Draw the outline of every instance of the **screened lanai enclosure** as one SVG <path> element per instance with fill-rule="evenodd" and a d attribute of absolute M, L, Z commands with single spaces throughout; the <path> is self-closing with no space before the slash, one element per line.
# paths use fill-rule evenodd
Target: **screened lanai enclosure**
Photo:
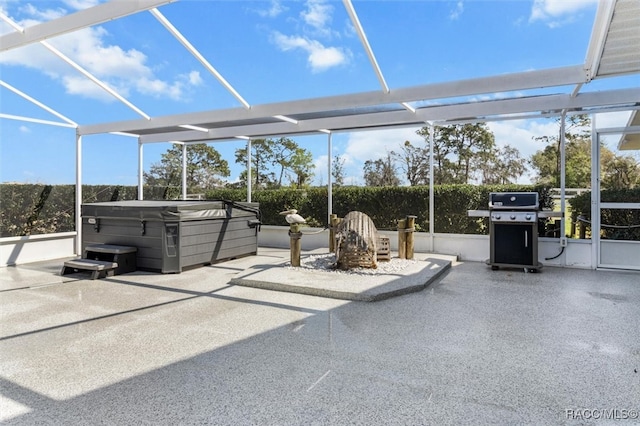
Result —
<path fill-rule="evenodd" d="M 616 212 L 640 212 L 640 199 L 622 201 L 604 196 L 600 175 L 602 146 L 623 153 L 637 153 L 640 148 L 640 4 L 637 0 L 599 0 L 589 34 L 580 32 L 586 46 L 571 40 L 548 40 L 513 50 L 538 58 L 555 48 L 566 52 L 561 62 L 533 64 L 526 68 L 510 69 L 510 51 L 501 51 L 500 43 L 518 28 L 478 28 L 479 32 L 495 33 L 495 44 L 475 46 L 486 54 L 486 61 L 506 64 L 499 73 L 486 74 L 486 63 L 464 52 L 475 39 L 450 41 L 445 34 L 425 32 L 430 19 L 438 19 L 439 9 L 448 4 L 462 14 L 462 2 L 370 2 L 364 1 L 312 2 L 296 17 L 317 35 L 328 28 L 317 23 L 331 11 L 334 23 L 343 22 L 349 33 L 332 33 L 333 40 L 349 37 L 354 46 L 349 51 L 320 43 L 309 35 L 294 37 L 295 23 L 289 33 L 268 29 L 267 19 L 293 7 L 293 3 L 148 0 L 87 2 L 77 11 L 64 2 L 47 2 L 47 9 L 26 17 L 35 6 L 1 7 L 0 63 L 2 67 L 0 117 L 3 128 L 2 152 L 30 156 L 28 125 L 44 126 L 54 133 L 64 128 L 70 142 L 63 145 L 65 161 L 59 167 L 75 167 L 75 212 L 81 211 L 83 178 L 97 163 L 125 161 L 121 153 L 134 154 L 139 200 L 145 199 L 143 184 L 145 152 L 158 144 L 175 144 L 183 148 L 182 198 L 186 200 L 186 146 L 203 142 L 217 146 L 232 143 L 250 152 L 253 140 L 284 137 L 310 137 L 325 150 L 324 174 L 328 197 L 327 218 L 332 212 L 331 159 L 336 155 L 335 140 L 340 134 L 395 129 L 556 118 L 564 127 L 568 117 L 583 115 L 591 116 L 591 216 L 579 219 L 591 226 L 591 238 L 567 241 L 567 237 L 541 238 L 540 256 L 559 266 L 640 270 L 640 240 L 613 238 L 608 220 Z M 61 235 L 20 236 L 1 239 L 1 266 L 80 253 L 81 217 L 77 213 L 75 231 Z M 433 217 L 415 244 L 418 250 L 457 254 L 468 260 L 484 260 L 488 241 L 486 237 L 436 234 Z M 299 83 L 294 67 L 252 55 L 272 42 L 284 52 L 296 50 L 308 53 L 307 62 L 298 64 L 316 76 L 317 84 Z M 144 48 L 164 56 L 157 69 L 176 67 L 179 62 L 191 62 L 195 70 L 168 84 L 154 77 L 154 68 L 134 63 L 134 59 L 146 58 Z M 137 103 L 129 97 L 135 88 L 126 78 L 136 81 L 138 93 L 175 92 L 175 97 L 212 97 L 212 108 L 198 109 L 184 100 L 171 109 L 162 110 L 162 100 L 151 95 Z M 347 65 L 337 74 L 321 75 L 322 67 L 344 58 L 367 63 L 366 73 L 355 73 Z M 560 212 L 566 211 L 565 132 L 560 130 L 561 173 L 558 203 Z M 444 50 L 455 53 L 448 79 L 430 77 L 429 67 L 436 67 Z M 95 51 L 83 52 L 78 46 L 105 35 L 125 34 L 122 46 L 97 45 Z M 422 78 L 406 77 L 398 70 L 409 66 L 415 56 L 431 58 Z M 261 233 L 261 244 L 277 244 L 283 230 L 265 228 Z M 625 120 L 614 127 L 600 124 L 599 116 L 612 113 L 624 114 Z M 265 20 L 254 30 L 243 19 L 243 14 L 253 13 Z M 104 76 L 106 66 L 131 67 L 117 78 Z M 105 152 L 104 159 L 87 155 L 86 144 L 97 145 Z M 251 156 L 246 163 L 247 201 L 251 203 Z M 233 22 L 234 32 L 220 33 L 220 22 Z M 69 102 L 87 112 L 81 117 L 72 116 Z M 500 2 L 506 11 L 530 2 Z M 479 5 L 466 3 L 465 13 L 472 14 Z M 434 215 L 432 178 L 429 213 Z M 431 168 L 433 174 L 433 140 L 429 140 Z M 393 28 L 384 19 L 402 18 Z M 239 35 L 254 32 L 260 36 L 254 40 Z M 95 65 L 112 54 L 115 61 Z M 195 90 L 188 95 L 183 91 L 190 83 Z M 561 217 L 561 229 L 565 229 L 567 217 Z M 337 85 L 342 78 L 348 85 Z"/>

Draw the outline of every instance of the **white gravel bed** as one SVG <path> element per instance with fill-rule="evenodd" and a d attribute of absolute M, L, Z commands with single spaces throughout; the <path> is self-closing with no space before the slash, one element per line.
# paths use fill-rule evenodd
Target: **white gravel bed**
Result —
<path fill-rule="evenodd" d="M 417 264 L 417 260 L 413 259 L 412 260 L 393 258 L 389 261 L 377 261 L 377 269 L 363 268 L 355 268 L 347 270 L 342 270 L 335 268 L 335 255 L 331 253 L 326 254 L 312 255 L 300 258 L 301 266 L 297 267 L 289 266 L 287 268 L 293 270 L 310 270 L 334 274 L 355 275 L 382 275 L 398 273 L 409 266 Z"/>

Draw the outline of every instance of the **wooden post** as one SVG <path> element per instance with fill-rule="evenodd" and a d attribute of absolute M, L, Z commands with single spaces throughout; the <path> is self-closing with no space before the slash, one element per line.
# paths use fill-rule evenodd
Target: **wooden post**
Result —
<path fill-rule="evenodd" d="M 336 214 L 331 214 L 330 216 L 329 231 L 329 251 L 332 253 L 336 252 L 335 251 L 335 233 L 338 222 L 338 219 Z"/>
<path fill-rule="evenodd" d="M 405 231 L 406 235 L 406 259 L 414 259 L 414 240 L 415 234 L 414 236 L 415 226 L 415 219 L 418 217 L 409 215 L 406 219 L 406 227 Z"/>
<path fill-rule="evenodd" d="M 295 267 L 300 266 L 301 244 L 301 240 L 302 234 L 300 231 L 300 224 L 290 224 L 289 237 L 290 235 L 290 253 L 291 265 Z"/>
<path fill-rule="evenodd" d="M 406 225 L 406 219 L 399 219 L 398 222 L 398 257 L 401 259 L 406 259 L 406 235 L 405 231 Z"/>

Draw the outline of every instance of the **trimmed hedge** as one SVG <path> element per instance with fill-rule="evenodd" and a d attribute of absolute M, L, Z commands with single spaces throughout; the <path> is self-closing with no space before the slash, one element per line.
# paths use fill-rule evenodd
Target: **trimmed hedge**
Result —
<path fill-rule="evenodd" d="M 75 231 L 75 185 L 10 184 L 0 184 L 0 237 L 6 237 L 65 232 Z M 137 186 L 89 185 L 83 185 L 83 202 L 87 203 L 137 199 Z M 180 195 L 180 188 L 145 187 L 145 199 L 162 199 L 165 194 L 174 198 Z"/>
<path fill-rule="evenodd" d="M 429 186 L 397 187 L 346 187 L 333 188 L 333 212 L 341 217 L 354 210 L 360 211 L 370 216 L 378 229 L 396 230 L 397 220 L 410 215 L 416 215 L 416 228 L 420 231 L 429 231 Z M 434 187 L 434 229 L 436 233 L 488 234 L 488 219 L 470 218 L 467 214 L 468 210 L 488 209 L 489 192 L 515 191 L 522 192 L 538 191 L 540 195 L 540 204 L 542 208 L 553 209 L 553 202 L 549 188 L 529 185 L 498 185 L 484 186 L 462 185 L 443 185 Z M 260 203 L 264 225 L 287 225 L 279 212 L 288 209 L 295 208 L 312 226 L 327 226 L 327 188 L 312 188 L 303 190 L 285 189 L 259 191 L 252 194 L 252 201 Z M 206 193 L 206 199 L 224 199 L 238 201 L 246 199 L 246 190 L 213 190 Z"/>
<path fill-rule="evenodd" d="M 75 220 L 74 207 L 75 185 L 61 185 L 1 184 L 0 189 L 0 233 L 1 237 L 73 231 Z M 397 187 L 356 187 L 344 186 L 333 189 L 333 212 L 341 218 L 354 209 L 368 214 L 380 230 L 396 230 L 397 220 L 410 215 L 416 215 L 416 230 L 429 231 L 429 186 Z M 553 204 L 549 189 L 541 186 L 523 185 L 497 185 L 485 186 L 463 185 L 441 185 L 434 188 L 435 207 L 434 218 L 434 228 L 437 233 L 488 234 L 488 219 L 467 217 L 467 210 L 487 209 L 489 193 L 505 191 L 539 191 L 541 208 L 552 208 Z M 306 189 L 283 189 L 255 191 L 252 195 L 252 201 L 260 203 L 263 223 L 269 225 L 287 225 L 279 211 L 294 208 L 313 226 L 327 226 L 328 195 L 326 186 Z M 137 199 L 137 186 L 84 185 L 83 190 L 83 202 L 99 202 Z M 205 198 L 235 201 L 246 200 L 246 189 L 217 189 L 206 192 Z M 155 188 L 145 187 L 145 199 L 177 199 L 180 194 L 179 188 Z"/>

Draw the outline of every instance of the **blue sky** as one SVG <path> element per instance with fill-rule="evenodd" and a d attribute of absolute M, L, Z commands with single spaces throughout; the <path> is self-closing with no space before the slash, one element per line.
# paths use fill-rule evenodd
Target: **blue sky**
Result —
<path fill-rule="evenodd" d="M 390 89 L 507 73 L 580 64 L 584 62 L 596 10 L 595 0 L 442 1 L 353 1 L 354 7 Z M 160 12 L 189 40 L 250 105 L 376 90 L 381 87 L 341 1 L 224 1 L 186 0 L 159 7 Z M 239 107 L 240 103 L 197 60 L 182 47 L 148 11 L 51 39 L 49 43 L 107 84 L 142 111 L 152 117 L 187 112 Z M 0 53 L 1 80 L 81 125 L 141 118 L 135 113 L 39 44 Z M 0 118 L 0 181 L 61 184 L 75 181 L 75 129 Z M 137 140 L 112 134 L 83 137 L 83 182 L 89 184 L 137 184 Z M 379 158 L 405 141 L 422 142 L 413 129 L 397 129 L 385 131 L 338 134 L 333 136 L 333 154 L 345 158 L 348 183 L 362 183 L 362 166 L 365 160 Z M 0 11 L 23 28 L 97 4 L 97 0 L 31 1 L 0 0 Z M 549 120 L 513 121 L 489 123 L 499 145 L 515 145 L 526 158 L 542 147 L 531 138 L 555 132 L 555 124 Z M 0 87 L 0 113 L 60 122 L 59 118 L 4 87 Z M 292 137 L 314 155 L 316 184 L 327 182 L 327 139 L 323 136 Z M 231 181 L 236 180 L 244 166 L 234 164 L 234 151 L 246 144 L 240 140 L 213 144 L 232 167 Z M 638 76 L 614 81 L 595 81 L 584 91 L 638 86 Z M 171 146 L 163 143 L 144 146 L 145 171 Z M 14 31 L 7 23 L 1 22 L 0 33 Z M 611 120 L 622 120 L 617 114 Z"/>

